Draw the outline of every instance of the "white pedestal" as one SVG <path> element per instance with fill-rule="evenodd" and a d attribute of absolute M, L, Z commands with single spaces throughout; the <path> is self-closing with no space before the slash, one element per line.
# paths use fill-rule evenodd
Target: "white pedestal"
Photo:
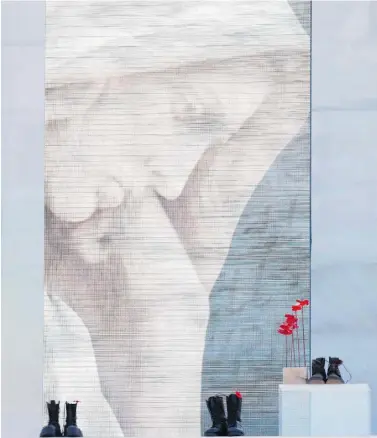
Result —
<path fill-rule="evenodd" d="M 279 436 L 309 436 L 326 437 L 367 436 L 371 435 L 371 392 L 368 384 L 312 385 L 308 384 L 300 385 L 284 385 L 279 385 Z"/>

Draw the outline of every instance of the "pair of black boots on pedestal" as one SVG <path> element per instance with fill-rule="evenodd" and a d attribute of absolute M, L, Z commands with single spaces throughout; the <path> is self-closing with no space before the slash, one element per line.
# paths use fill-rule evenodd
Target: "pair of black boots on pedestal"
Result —
<path fill-rule="evenodd" d="M 227 416 L 226 417 L 223 397 L 219 396 L 219 395 L 211 397 L 206 401 L 207 407 L 212 420 L 212 427 L 207 430 L 204 435 L 207 437 L 216 436 L 226 436 L 230 437 L 237 436 L 244 436 L 241 426 L 241 417 L 242 397 L 240 393 L 237 393 L 226 396 Z"/>
<path fill-rule="evenodd" d="M 59 421 L 60 411 L 60 402 L 56 403 L 55 400 L 51 400 L 47 405 L 49 420 L 47 426 L 43 427 L 40 436 L 45 438 L 50 437 L 70 437 L 74 438 L 83 437 L 81 430 L 77 426 L 77 403 L 65 403 L 66 413 L 66 422 L 64 426 L 63 433 L 62 432 Z"/>
<path fill-rule="evenodd" d="M 329 363 L 328 368 L 326 374 L 325 366 L 326 362 L 325 358 L 317 358 L 312 361 L 312 374 L 307 383 L 314 384 L 345 384 L 340 371 L 339 367 L 343 362 L 339 358 L 333 357 L 329 357 Z"/>

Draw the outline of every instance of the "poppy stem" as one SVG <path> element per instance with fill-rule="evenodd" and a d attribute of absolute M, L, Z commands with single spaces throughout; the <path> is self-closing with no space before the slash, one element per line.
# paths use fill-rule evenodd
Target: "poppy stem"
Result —
<path fill-rule="evenodd" d="M 300 368 L 301 364 L 301 359 L 300 348 L 300 344 L 299 329 L 297 329 L 297 341 L 298 359 L 298 365 Z M 297 320 L 298 328 L 299 326 L 299 320 L 297 315 L 297 311 L 295 311 L 295 315 Z"/>
<path fill-rule="evenodd" d="M 302 315 L 302 334 L 303 350 L 304 360 L 304 364 L 305 368 L 307 366 L 306 361 L 306 355 L 305 338 L 304 320 L 304 313 L 303 308 L 301 309 Z"/>
<path fill-rule="evenodd" d="M 296 360 L 295 347 L 294 336 L 294 332 L 292 332 L 292 342 L 293 358 L 293 362 L 295 368 L 296 366 Z"/>
<path fill-rule="evenodd" d="M 285 338 L 285 366 L 288 367 L 288 339 L 286 335 Z"/>

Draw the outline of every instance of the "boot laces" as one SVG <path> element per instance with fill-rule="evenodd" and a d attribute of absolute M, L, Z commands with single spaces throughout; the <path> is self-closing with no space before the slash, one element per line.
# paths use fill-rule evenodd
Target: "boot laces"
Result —
<path fill-rule="evenodd" d="M 352 375 L 351 373 L 345 365 L 343 361 L 339 359 L 337 359 L 330 365 L 334 365 L 338 371 L 339 373 L 339 366 L 343 366 L 348 375 L 348 379 L 344 382 L 345 384 L 350 382 L 352 379 Z M 329 366 L 330 364 L 328 360 L 325 360 L 325 361 Z"/>
<path fill-rule="evenodd" d="M 79 402 L 74 402 L 76 403 L 69 403 L 65 404 L 65 411 L 64 415 L 66 419 L 66 426 L 77 426 L 77 418 L 76 413 L 77 412 L 73 413 L 72 408 L 73 408 L 78 405 L 76 404 Z M 67 407 L 70 406 L 72 407 L 68 410 Z"/>
<path fill-rule="evenodd" d="M 232 399 L 236 401 L 231 405 L 231 409 L 230 410 L 228 405 L 228 421 L 230 425 L 237 425 L 238 422 L 241 423 L 240 412 L 242 402 L 242 398 L 240 398 L 235 394 L 231 394 L 236 396 Z"/>
<path fill-rule="evenodd" d="M 223 403 L 221 398 L 221 401 L 214 398 L 217 397 L 221 397 L 221 395 L 217 394 L 216 394 L 212 400 L 213 400 L 212 404 L 209 405 L 210 410 L 209 408 L 211 418 L 214 426 L 220 423 L 224 420 L 225 416 L 225 411 L 223 408 Z"/>
<path fill-rule="evenodd" d="M 47 404 L 48 416 L 49 419 L 48 424 L 51 424 L 55 426 L 59 424 L 59 411 L 60 405 L 59 407 L 60 402 L 55 403 L 57 402 L 52 403 L 52 400 L 51 402 Z"/>

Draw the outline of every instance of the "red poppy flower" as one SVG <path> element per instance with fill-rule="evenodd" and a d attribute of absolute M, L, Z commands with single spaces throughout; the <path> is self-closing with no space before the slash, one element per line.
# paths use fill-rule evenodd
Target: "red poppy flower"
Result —
<path fill-rule="evenodd" d="M 286 322 L 290 324 L 291 324 L 298 321 L 298 319 L 295 315 L 291 314 L 285 314 Z"/>
<path fill-rule="evenodd" d="M 291 331 L 292 330 L 298 329 L 298 318 L 293 315 L 289 314 L 287 314 L 285 315 L 286 319 L 285 323 L 280 326 L 280 328 L 284 329 L 288 327 Z"/>
<path fill-rule="evenodd" d="M 235 394 L 237 397 L 237 398 L 242 399 L 242 394 L 238 391 L 236 391 Z"/>
<path fill-rule="evenodd" d="M 297 303 L 299 303 L 299 305 L 303 307 L 308 306 L 309 306 L 310 303 L 309 300 L 305 299 L 306 300 L 296 300 Z"/>
<path fill-rule="evenodd" d="M 301 310 L 302 308 L 303 307 L 299 304 L 295 305 L 292 306 L 292 311 L 296 312 Z"/>
<path fill-rule="evenodd" d="M 285 336 L 292 335 L 292 330 L 289 328 L 284 328 L 286 329 L 280 328 L 279 327 L 278 333 L 283 335 Z"/>

